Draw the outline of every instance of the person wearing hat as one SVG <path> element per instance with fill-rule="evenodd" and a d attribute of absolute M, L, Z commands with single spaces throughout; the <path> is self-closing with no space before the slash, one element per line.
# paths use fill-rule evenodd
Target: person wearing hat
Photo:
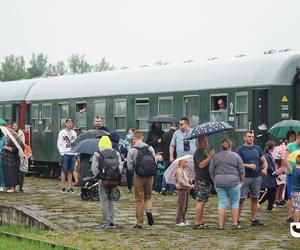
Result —
<path fill-rule="evenodd" d="M 99 151 L 94 153 L 91 169 L 94 176 L 98 177 L 99 181 L 99 190 L 101 206 L 103 219 L 100 229 L 104 230 L 109 229 L 115 228 L 114 217 L 114 204 L 113 199 L 111 196 L 112 191 L 114 187 L 109 182 L 103 175 L 104 174 L 119 168 L 119 173 L 121 173 L 123 166 L 122 167 L 121 157 L 118 151 L 114 150 L 112 147 L 112 142 L 108 136 L 102 136 L 100 140 L 98 145 L 99 147 Z"/>

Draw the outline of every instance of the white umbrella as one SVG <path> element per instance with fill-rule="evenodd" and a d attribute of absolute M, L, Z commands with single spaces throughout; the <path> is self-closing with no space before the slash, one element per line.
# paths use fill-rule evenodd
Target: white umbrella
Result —
<path fill-rule="evenodd" d="M 18 138 L 17 132 L 16 134 L 13 130 L 12 130 L 6 127 L 2 126 L 0 126 L 0 128 L 5 136 L 11 139 L 12 141 L 15 145 L 19 151 L 19 156 L 21 157 L 25 157 L 25 155 L 24 151 L 20 145 L 16 138 Z"/>
<path fill-rule="evenodd" d="M 194 166 L 193 155 L 186 155 L 176 159 L 168 168 L 165 172 L 164 175 L 165 178 L 167 183 L 170 184 L 175 184 L 175 179 L 176 171 L 178 167 L 180 161 L 186 159 L 188 160 L 187 172 L 189 176 L 189 178 L 193 180 L 195 177 Z"/>

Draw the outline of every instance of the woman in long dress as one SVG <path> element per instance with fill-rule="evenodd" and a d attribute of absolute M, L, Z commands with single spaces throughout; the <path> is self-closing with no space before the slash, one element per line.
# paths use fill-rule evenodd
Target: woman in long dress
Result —
<path fill-rule="evenodd" d="M 17 148 L 14 144 L 11 139 L 8 139 L 7 145 L 3 147 L 3 166 L 4 178 L 5 184 L 7 188 L 7 192 L 14 192 L 17 190 L 15 189 L 19 182 L 19 173 L 20 159 Z"/>

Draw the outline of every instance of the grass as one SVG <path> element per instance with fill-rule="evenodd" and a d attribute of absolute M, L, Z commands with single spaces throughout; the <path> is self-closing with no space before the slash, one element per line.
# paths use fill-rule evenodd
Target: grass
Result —
<path fill-rule="evenodd" d="M 280 208 L 277 214 L 271 213 L 263 209 L 259 213 L 259 217 L 266 225 L 262 227 L 250 227 L 249 217 L 250 213 L 249 206 L 249 200 L 247 200 L 242 217 L 242 223 L 243 229 L 238 231 L 230 229 L 230 212 L 226 214 L 225 231 L 216 231 L 216 209 L 217 197 L 212 195 L 205 209 L 205 220 L 211 227 L 207 230 L 194 230 L 190 228 L 175 228 L 176 197 L 156 195 L 153 198 L 153 208 L 155 223 L 154 227 L 147 227 L 143 230 L 132 229 L 135 222 L 135 206 L 133 194 L 127 194 L 126 189 L 121 187 L 122 196 L 120 201 L 115 204 L 117 229 L 99 232 L 99 225 L 101 221 L 99 202 L 81 201 L 79 192 L 71 195 L 59 193 L 59 181 L 33 178 L 26 178 L 25 194 L 0 194 L 0 203 L 22 204 L 54 223 L 61 225 L 66 229 L 62 232 L 44 231 L 33 229 L 28 229 L 18 226 L 1 226 L 0 230 L 55 243 L 83 249 L 200 249 L 299 249 L 299 240 L 292 238 L 289 234 L 289 226 L 285 223 L 286 215 L 286 208 Z M 195 200 L 190 199 L 188 216 L 191 222 L 194 217 Z"/>

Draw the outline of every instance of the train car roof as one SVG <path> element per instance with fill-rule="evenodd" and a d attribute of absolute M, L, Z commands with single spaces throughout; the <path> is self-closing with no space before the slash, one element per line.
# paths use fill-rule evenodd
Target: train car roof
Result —
<path fill-rule="evenodd" d="M 160 93 L 225 88 L 249 87 L 279 85 L 291 85 L 296 72 L 296 66 L 300 67 L 300 52 L 282 52 L 251 57 L 248 56 L 230 59 L 220 59 L 208 61 L 188 63 L 180 65 L 171 65 L 147 67 L 135 69 L 119 70 L 110 71 L 77 75 L 71 75 L 31 80 L 25 80 L 14 82 L 0 83 L 0 100 L 2 100 L 2 88 L 11 89 L 18 89 L 16 85 L 21 86 L 20 92 L 16 91 L 11 91 L 6 100 L 14 98 L 19 100 L 20 98 L 25 96 L 26 101 L 55 100 L 103 96 Z"/>
<path fill-rule="evenodd" d="M 30 79 L 28 80 L 13 81 L 7 82 L 0 82 L 0 100 L 1 102 L 18 101 L 23 101 L 26 99 L 27 95 L 32 87 L 38 80 L 36 79 Z"/>

